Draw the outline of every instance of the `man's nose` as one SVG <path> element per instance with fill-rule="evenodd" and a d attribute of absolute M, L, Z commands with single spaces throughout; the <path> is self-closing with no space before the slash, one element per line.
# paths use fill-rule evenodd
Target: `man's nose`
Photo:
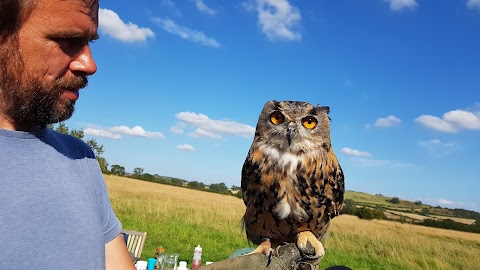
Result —
<path fill-rule="evenodd" d="M 91 51 L 89 46 L 88 44 L 83 47 L 83 48 L 81 52 L 70 64 L 70 68 L 73 73 L 77 73 L 80 72 L 88 76 L 93 74 L 96 72 L 97 68 L 96 64 L 91 53 Z"/>

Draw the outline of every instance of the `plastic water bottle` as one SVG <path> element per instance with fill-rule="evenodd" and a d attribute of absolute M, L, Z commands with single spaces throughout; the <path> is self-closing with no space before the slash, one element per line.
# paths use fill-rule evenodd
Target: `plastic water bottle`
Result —
<path fill-rule="evenodd" d="M 194 250 L 194 254 L 192 262 L 192 266 L 191 269 L 200 269 L 201 265 L 201 261 L 202 249 L 199 244 Z"/>

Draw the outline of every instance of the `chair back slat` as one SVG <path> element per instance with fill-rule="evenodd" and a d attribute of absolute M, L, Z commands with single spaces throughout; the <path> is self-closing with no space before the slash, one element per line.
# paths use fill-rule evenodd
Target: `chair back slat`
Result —
<path fill-rule="evenodd" d="M 126 244 L 128 251 L 132 253 L 135 257 L 136 258 L 140 258 L 143 248 L 146 236 L 146 232 L 135 231 L 131 230 L 126 230 L 124 229 L 121 231 L 127 235 L 127 239 Z"/>

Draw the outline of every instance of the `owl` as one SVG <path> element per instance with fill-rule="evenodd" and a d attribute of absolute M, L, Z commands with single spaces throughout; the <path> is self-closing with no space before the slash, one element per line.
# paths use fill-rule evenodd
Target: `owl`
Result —
<path fill-rule="evenodd" d="M 291 101 L 272 101 L 266 103 L 259 117 L 253 142 L 247 156 L 242 169 L 241 188 L 246 209 L 242 219 L 242 224 L 248 240 L 258 246 L 252 253 L 264 253 L 268 258 L 268 265 L 272 258 L 274 248 L 286 242 L 295 243 L 302 255 L 308 259 L 317 259 L 323 257 L 325 251 L 322 243 L 327 233 L 331 219 L 338 215 L 342 207 L 344 196 L 344 175 L 331 145 L 329 107 L 325 106 L 313 106 L 307 102 Z M 315 254 L 308 254 L 307 242 L 314 248 Z"/>

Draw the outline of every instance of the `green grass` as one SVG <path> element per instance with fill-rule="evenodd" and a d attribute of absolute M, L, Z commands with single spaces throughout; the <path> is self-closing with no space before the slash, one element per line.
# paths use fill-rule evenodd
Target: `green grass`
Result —
<path fill-rule="evenodd" d="M 242 200 L 235 197 L 170 186 L 113 176 L 105 176 L 114 210 L 126 229 L 146 231 L 147 237 L 142 256 L 144 258 L 153 257 L 156 246 L 164 246 L 168 253 L 180 253 L 180 260 L 186 260 L 190 265 L 194 247 L 199 244 L 203 247 L 202 261 L 217 261 L 225 259 L 236 250 L 248 246 L 246 238 L 240 227 L 240 220 L 245 209 Z M 346 265 L 356 270 L 367 269 L 384 269 L 388 270 L 409 269 L 454 269 L 475 270 L 480 264 L 480 234 L 467 233 L 378 220 L 366 221 L 353 216 L 344 215 L 333 219 L 325 257 L 322 262 L 320 269 L 335 265 Z"/>

